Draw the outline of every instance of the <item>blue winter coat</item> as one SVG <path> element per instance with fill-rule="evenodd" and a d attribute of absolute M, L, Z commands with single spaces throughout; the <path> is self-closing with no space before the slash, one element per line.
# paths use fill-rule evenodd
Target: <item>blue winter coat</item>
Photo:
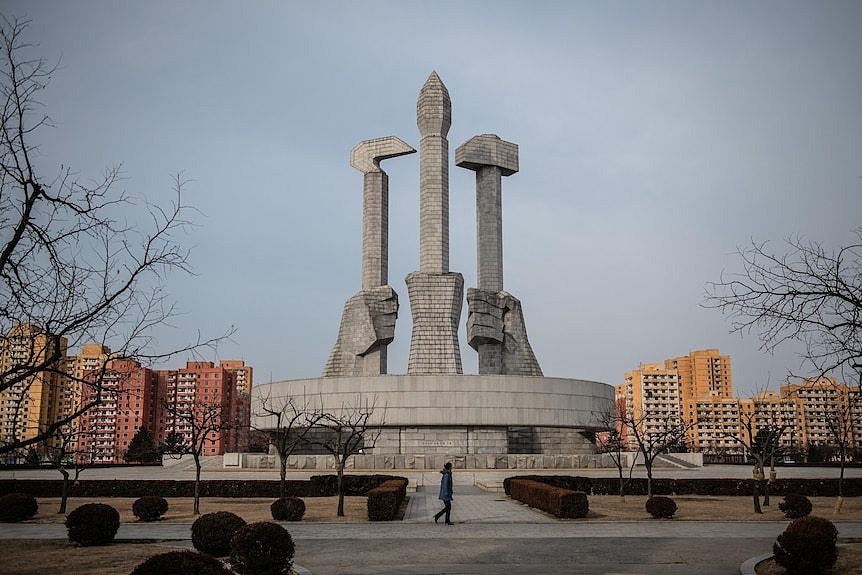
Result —
<path fill-rule="evenodd" d="M 453 498 L 453 487 L 451 470 L 444 469 L 440 471 L 442 475 L 439 495 L 438 499 L 445 501 L 451 501 Z"/>

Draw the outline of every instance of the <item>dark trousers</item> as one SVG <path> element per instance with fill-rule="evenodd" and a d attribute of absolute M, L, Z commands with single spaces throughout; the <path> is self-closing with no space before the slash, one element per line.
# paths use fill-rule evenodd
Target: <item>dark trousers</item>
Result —
<path fill-rule="evenodd" d="M 444 509 L 435 514 L 435 521 L 445 514 L 445 523 L 451 523 L 450 518 L 451 506 L 451 502 L 452 501 L 448 500 L 443 501 L 444 505 Z"/>

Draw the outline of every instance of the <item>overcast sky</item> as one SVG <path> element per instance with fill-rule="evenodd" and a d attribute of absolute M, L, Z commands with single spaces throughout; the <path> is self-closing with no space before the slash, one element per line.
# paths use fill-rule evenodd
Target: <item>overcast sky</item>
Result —
<path fill-rule="evenodd" d="M 95 179 L 114 163 L 124 164 L 123 190 L 155 202 L 170 202 L 172 172 L 191 178 L 186 199 L 200 210 L 196 227 L 183 241 L 193 249 L 194 277 L 170 276 L 168 287 L 184 314 L 159 336 L 163 349 L 192 337 L 196 329 L 214 335 L 235 324 L 238 334 L 211 359 L 242 358 L 255 368 L 255 383 L 319 375 L 334 344 L 344 301 L 360 290 L 362 174 L 349 166 L 349 150 L 361 140 L 395 134 L 418 149 L 415 109 L 418 92 L 430 72 L 436 69 L 451 95 L 450 166 L 451 270 L 463 273 L 466 288 L 476 285 L 474 173 L 454 167 L 454 148 L 476 134 L 493 133 L 520 146 L 520 172 L 503 180 L 504 288 L 522 301 L 530 341 L 545 374 L 615 383 L 637 365 L 712 347 L 732 356 L 735 390 L 744 394 L 771 381 L 774 387 L 800 362 L 791 348 L 771 357 L 759 351 L 756 336 L 730 335 L 728 318 L 702 306 L 705 283 L 740 267 L 734 250 L 752 239 L 776 242 L 794 233 L 835 246 L 849 241 L 862 220 L 862 6 L 859 2 L 254 2 L 4 1 L 3 15 L 33 18 L 29 36 L 44 57 L 62 62 L 43 100 L 57 127 L 39 134 L 41 171 L 46 180 L 67 164 L 84 179 Z M 395 341 L 390 347 L 390 373 L 406 372 L 411 323 L 404 276 L 418 269 L 418 159 L 418 154 L 383 163 L 390 177 L 390 282 L 402 301 Z M 465 303 L 461 339 L 465 373 L 476 373 L 476 353 L 464 343 Z"/>

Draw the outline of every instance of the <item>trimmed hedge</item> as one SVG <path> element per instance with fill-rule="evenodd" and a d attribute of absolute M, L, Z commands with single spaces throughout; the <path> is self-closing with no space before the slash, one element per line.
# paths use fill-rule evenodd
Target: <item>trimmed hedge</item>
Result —
<path fill-rule="evenodd" d="M 167 500 L 162 497 L 154 496 L 147 496 L 137 499 L 133 504 L 132 509 L 133 513 L 140 521 L 149 522 L 158 520 L 166 513 L 169 507 Z"/>
<path fill-rule="evenodd" d="M 837 558 L 837 551 L 836 547 L 838 532 L 833 523 L 826 519 L 814 516 L 806 516 L 793 521 L 777 539 L 773 546 L 773 551 L 776 562 L 786 569 L 788 573 L 795 575 L 812 575 L 828 571 L 834 564 Z"/>
<path fill-rule="evenodd" d="M 258 522 L 246 525 L 235 532 L 230 543 L 230 561 L 232 569 L 240 575 L 286 575 L 290 572 L 295 551 L 294 543 L 288 531 L 278 524 L 270 522 Z"/>
<path fill-rule="evenodd" d="M 696 495 L 719 496 L 751 496 L 755 481 L 751 479 L 652 479 L 652 495 Z M 613 495 L 619 493 L 619 479 L 610 477 L 595 478 L 576 476 L 558 476 L 522 475 L 505 478 L 503 483 L 506 494 L 510 494 L 510 483 L 516 479 L 527 479 L 562 488 L 580 491 L 594 495 Z M 828 478 L 826 479 L 778 479 L 769 483 L 770 494 L 778 496 L 790 494 L 798 494 L 810 497 L 836 497 L 838 493 L 838 478 Z M 844 478 L 844 496 L 849 497 L 862 496 L 862 478 Z M 627 484 L 626 495 L 646 495 L 647 480 L 643 478 L 632 478 Z"/>
<path fill-rule="evenodd" d="M 406 491 L 408 480 L 403 478 L 387 480 L 367 493 L 367 507 L 368 517 L 370 521 L 388 521 L 396 518 L 401 504 L 406 497 Z"/>
<path fill-rule="evenodd" d="M 120 516 L 116 509 L 110 505 L 98 503 L 89 503 L 80 506 L 71 512 L 66 518 L 65 523 L 68 533 L 68 539 L 83 546 L 90 546 L 105 545 L 113 541 L 120 524 Z"/>
<path fill-rule="evenodd" d="M 675 514 L 677 510 L 677 506 L 673 499 L 665 496 L 653 496 L 648 498 L 645 504 L 646 511 L 654 518 L 660 519 L 663 518 L 672 518 Z"/>
<path fill-rule="evenodd" d="M 246 525 L 246 521 L 234 513 L 223 511 L 201 515 L 192 525 L 191 536 L 193 547 L 203 553 L 216 557 L 226 556 L 231 552 L 230 543 L 233 536 L 238 530 Z"/>
<path fill-rule="evenodd" d="M 129 575 L 232 575 L 231 571 L 219 560 L 208 555 L 194 552 L 187 550 L 162 553 L 153 556 L 137 566 Z"/>
<path fill-rule="evenodd" d="M 784 513 L 786 518 L 791 519 L 797 519 L 809 515 L 812 510 L 812 505 L 809 499 L 803 495 L 793 494 L 787 494 L 779 504 L 779 509 Z"/>
<path fill-rule="evenodd" d="M 0 522 L 16 522 L 32 518 L 38 511 L 38 505 L 36 499 L 28 493 L 9 493 L 0 497 Z"/>
<path fill-rule="evenodd" d="M 194 496 L 194 480 L 115 480 L 82 480 L 69 486 L 69 497 L 97 498 L 102 497 L 134 497 L 155 496 L 169 498 Z M 279 498 L 279 480 L 201 480 L 200 485 L 200 497 L 245 498 Z M 325 497 L 337 495 L 337 475 L 332 475 L 313 476 L 308 480 L 290 480 L 286 482 L 286 496 L 303 497 Z M 0 483 L 0 496 L 10 493 L 27 492 L 36 497 L 61 497 L 62 480 L 36 480 L 2 479 Z M 365 496 L 368 492 L 388 480 L 406 478 L 388 475 L 344 475 L 345 494 L 349 496 Z"/>
<path fill-rule="evenodd" d="M 581 518 L 587 515 L 589 507 L 586 493 L 553 486 L 537 481 L 526 479 L 517 479 L 509 483 L 510 491 L 509 495 L 513 498 L 535 508 L 540 509 L 560 518 Z"/>
<path fill-rule="evenodd" d="M 270 507 L 272 519 L 279 521 L 300 521 L 305 513 L 306 507 L 304 502 L 301 498 L 293 497 L 283 497 L 275 500 Z"/>

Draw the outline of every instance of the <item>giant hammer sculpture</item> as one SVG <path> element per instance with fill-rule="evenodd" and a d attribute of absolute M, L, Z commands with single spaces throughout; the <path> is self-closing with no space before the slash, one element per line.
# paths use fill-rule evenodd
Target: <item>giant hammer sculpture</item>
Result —
<path fill-rule="evenodd" d="M 516 173 L 519 169 L 517 145 L 503 140 L 492 134 L 483 134 L 472 138 L 456 149 L 455 159 L 456 165 L 476 172 L 477 230 L 477 288 L 467 289 L 468 314 L 467 329 L 468 344 L 479 353 L 479 374 L 542 376 L 542 373 L 528 340 L 520 301 L 503 290 L 502 227 L 502 177 Z"/>
<path fill-rule="evenodd" d="M 406 278 L 413 322 L 407 374 L 461 374 L 462 367 L 457 333 L 463 298 L 463 275 L 449 271 L 449 181 L 448 164 L 449 160 L 447 135 L 451 124 L 451 103 L 448 91 L 436 73 L 432 72 L 420 92 L 417 104 L 417 125 L 421 135 L 420 148 L 420 271 L 409 274 Z"/>
<path fill-rule="evenodd" d="M 382 160 L 415 153 L 415 149 L 396 137 L 390 136 L 361 142 L 351 151 L 351 165 L 364 174 L 363 201 L 362 290 L 345 303 L 337 340 L 324 369 L 323 377 L 371 375 L 387 374 L 387 345 L 393 341 L 398 308 L 397 294 L 388 284 L 388 175 L 379 167 Z"/>

